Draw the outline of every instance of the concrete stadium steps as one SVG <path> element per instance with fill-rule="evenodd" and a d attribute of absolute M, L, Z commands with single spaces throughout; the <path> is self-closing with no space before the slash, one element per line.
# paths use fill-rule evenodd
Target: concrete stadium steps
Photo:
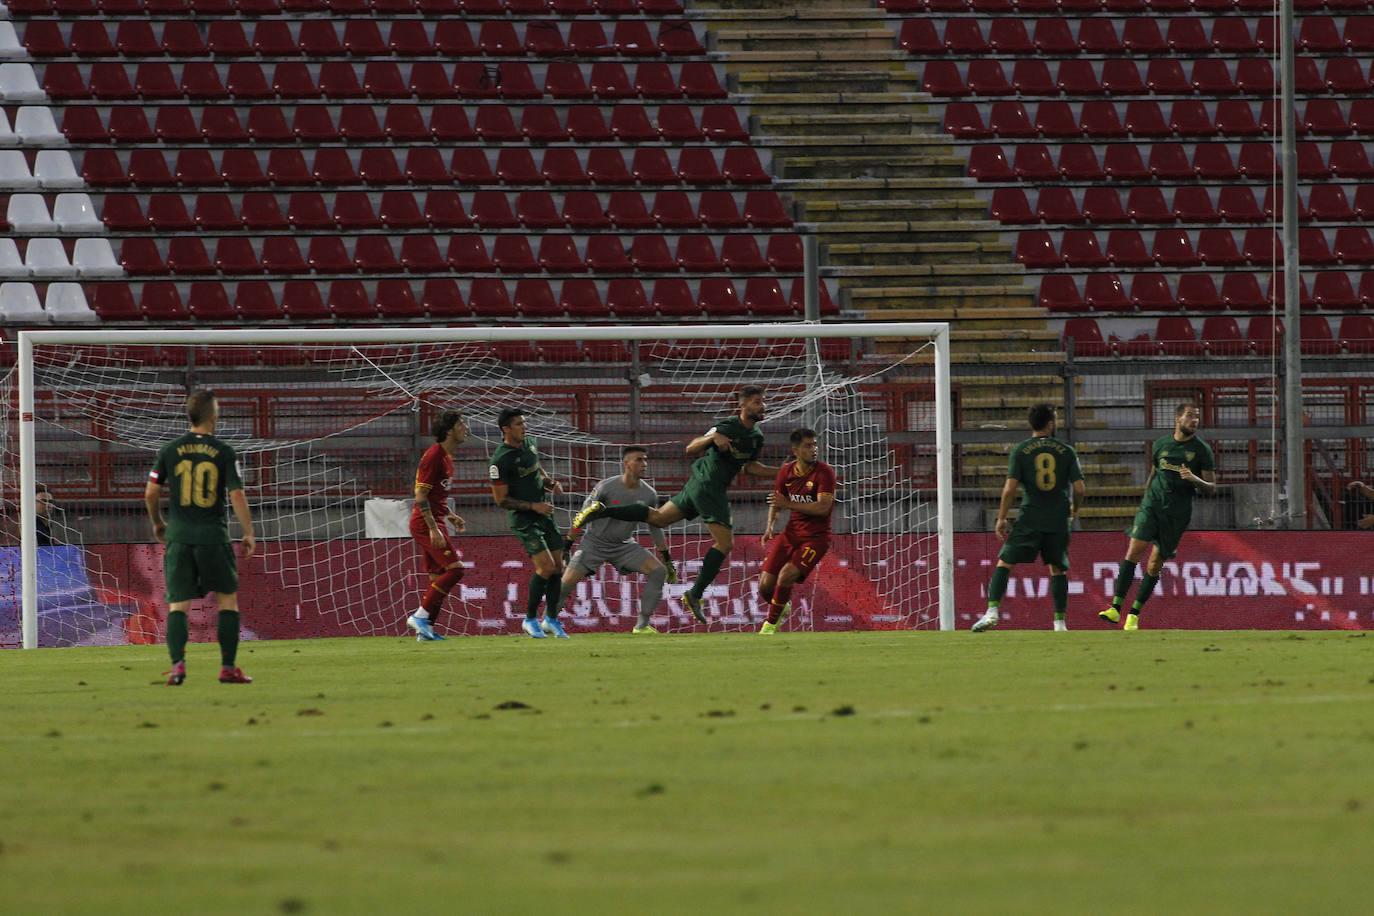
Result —
<path fill-rule="evenodd" d="M 822 245 L 822 270 L 845 307 L 878 319 L 950 322 L 960 404 L 962 428 L 1008 428 L 1008 420 L 1019 421 L 1032 397 L 1057 403 L 1063 398 L 1060 343 L 998 224 L 986 219 L 986 204 L 967 175 L 967 152 L 950 144 L 939 128 L 942 107 L 920 90 L 919 74 L 900 51 L 888 14 L 865 0 L 790 0 L 784 5 L 758 0 L 712 0 L 711 9 L 693 8 L 711 26 L 708 44 L 726 68 L 730 88 L 750 111 L 750 129 L 759 145 L 770 149 L 778 189 L 791 195 L 800 229 L 816 233 Z M 1125 527 L 1140 497 L 1127 464 L 1111 451 L 1084 459 L 1096 490 L 1084 512 L 1084 528 Z M 963 485 L 976 484 L 969 496 L 995 512 L 1005 471 L 1007 443 L 998 451 L 980 444 L 962 449 Z M 1081 402 L 1075 414 L 1082 427 L 1105 425 Z M 1035 375 L 1015 376 L 1013 367 L 1025 367 Z M 978 365 L 994 370 L 979 376 Z"/>

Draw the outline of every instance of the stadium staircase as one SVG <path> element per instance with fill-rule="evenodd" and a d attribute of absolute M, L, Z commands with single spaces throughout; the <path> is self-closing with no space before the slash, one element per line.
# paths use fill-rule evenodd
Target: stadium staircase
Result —
<path fill-rule="evenodd" d="M 859 2 L 793 0 L 783 7 L 754 1 L 697 11 L 712 23 L 713 49 L 723 53 L 731 84 L 751 113 L 755 142 L 770 148 L 779 190 L 791 194 L 801 227 L 818 235 L 823 247 L 823 275 L 834 278 L 847 305 L 873 318 L 951 321 L 960 424 L 965 429 L 1005 429 L 1009 438 L 1023 431 L 1022 418 L 1030 398 L 1058 403 L 1063 397 L 1061 334 L 1048 326 L 1047 315 L 1001 224 L 989 218 L 987 196 L 967 174 L 967 150 L 941 131 L 943 105 L 922 89 L 920 70 L 897 44 L 901 24 L 885 10 Z M 1120 528 L 1140 497 L 1129 468 L 1112 449 L 1089 449 L 1082 456 L 1095 491 L 1083 514 L 1085 527 Z M 986 510 L 994 511 L 1005 475 L 1007 443 L 969 443 L 960 448 L 960 497 L 979 499 Z M 1089 404 L 1077 411 L 1080 426 L 1102 425 Z"/>

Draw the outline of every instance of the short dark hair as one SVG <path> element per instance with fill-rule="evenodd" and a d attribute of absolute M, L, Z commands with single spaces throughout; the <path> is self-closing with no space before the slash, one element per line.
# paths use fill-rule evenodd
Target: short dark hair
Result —
<path fill-rule="evenodd" d="M 1048 403 L 1039 403 L 1032 406 L 1028 412 L 1028 422 L 1032 430 L 1045 429 L 1055 418 L 1055 407 Z"/>
<path fill-rule="evenodd" d="M 205 389 L 197 389 L 191 393 L 186 402 L 186 414 L 191 425 L 197 426 L 209 421 L 214 414 L 216 407 L 216 398 L 212 391 Z"/>
<path fill-rule="evenodd" d="M 1189 408 L 1201 410 L 1196 401 L 1192 399 L 1185 399 L 1176 406 L 1174 413 L 1175 419 L 1179 418 Z"/>
<path fill-rule="evenodd" d="M 799 445 L 808 438 L 814 439 L 818 436 L 814 430 L 806 427 L 800 427 L 792 431 L 789 436 L 789 444 L 794 447 Z"/>
<path fill-rule="evenodd" d="M 498 416 L 498 427 L 503 429 L 509 426 L 516 417 L 523 417 L 523 408 L 511 408 L 503 409 Z"/>
<path fill-rule="evenodd" d="M 743 386 L 739 389 L 738 396 L 739 401 L 742 402 L 754 396 L 764 394 L 764 389 L 760 386 L 751 384 Z"/>
<path fill-rule="evenodd" d="M 453 410 L 445 410 L 434 417 L 431 427 L 431 432 L 436 442 L 441 442 L 447 437 L 449 433 L 463 418 L 460 412 Z"/>
<path fill-rule="evenodd" d="M 632 453 L 639 452 L 645 453 L 647 456 L 648 449 L 644 446 L 635 444 L 625 445 L 622 451 L 622 458 Z"/>

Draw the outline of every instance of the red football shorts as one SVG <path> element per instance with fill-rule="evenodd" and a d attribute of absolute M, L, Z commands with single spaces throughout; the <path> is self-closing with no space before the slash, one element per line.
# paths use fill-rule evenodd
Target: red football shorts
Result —
<path fill-rule="evenodd" d="M 800 575 L 797 581 L 803 582 L 826 554 L 829 547 L 829 539 L 824 537 L 796 538 L 784 533 L 772 539 L 768 555 L 762 566 L 762 571 L 776 577 L 785 565 L 790 563 L 799 569 Z"/>
<path fill-rule="evenodd" d="M 414 540 L 420 548 L 423 555 L 427 574 L 432 578 L 442 575 L 458 558 L 457 550 L 444 524 L 440 528 L 445 543 L 442 548 L 436 548 L 432 545 L 429 532 L 422 517 L 412 516 L 409 527 Z"/>

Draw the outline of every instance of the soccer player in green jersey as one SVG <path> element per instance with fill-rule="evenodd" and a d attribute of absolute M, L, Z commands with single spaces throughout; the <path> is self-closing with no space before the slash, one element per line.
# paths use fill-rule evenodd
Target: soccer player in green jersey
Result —
<path fill-rule="evenodd" d="M 533 638 L 545 638 L 545 634 L 567 639 L 567 635 L 558 619 L 561 601 L 560 578 L 564 569 L 563 558 L 565 540 L 552 518 L 554 506 L 544 498 L 547 491 L 559 496 L 563 491 L 561 484 L 547 476 L 541 464 L 535 441 L 528 436 L 523 411 L 518 408 L 506 408 L 499 414 L 498 423 L 504 439 L 492 457 L 489 472 L 493 497 L 498 506 L 508 511 L 508 525 L 533 561 L 535 572 L 530 582 L 524 631 Z M 542 599 L 545 605 L 545 617 L 541 627 L 537 612 Z"/>
<path fill-rule="evenodd" d="M 1200 424 L 1200 408 L 1191 400 L 1179 404 L 1175 411 L 1175 427 L 1173 432 L 1156 440 L 1150 450 L 1151 466 L 1141 504 L 1130 528 L 1127 554 L 1118 567 L 1112 604 L 1098 615 L 1104 620 L 1115 625 L 1120 619 L 1120 609 L 1133 581 L 1137 565 L 1145 557 L 1147 548 L 1153 546 L 1135 601 L 1123 624 L 1123 630 L 1138 630 L 1141 611 L 1157 584 L 1164 562 L 1176 555 L 1179 543 L 1190 522 L 1194 498 L 1198 492 L 1215 492 L 1215 460 L 1211 448 L 1195 434 Z"/>
<path fill-rule="evenodd" d="M 996 627 L 1011 571 L 1017 563 L 1033 561 L 1038 554 L 1049 567 L 1055 631 L 1066 630 L 1068 550 L 1072 525 L 1086 490 L 1076 450 L 1054 436 L 1057 430 L 1056 414 L 1053 405 L 1041 403 L 1030 408 L 1027 420 L 1034 434 L 1011 450 L 995 528 L 997 537 L 1006 540 L 988 585 L 988 605 L 985 614 L 970 628 L 977 633 Z M 1015 524 L 1007 518 L 1019 487 L 1025 488 Z"/>
<path fill-rule="evenodd" d="M 703 434 L 691 440 L 685 448 L 688 455 L 701 455 L 693 464 L 688 483 L 660 509 L 641 503 L 610 507 L 596 500 L 584 507 L 573 520 L 573 535 L 587 523 L 597 518 L 606 517 L 624 521 L 645 521 L 662 528 L 682 519 L 702 518 L 712 538 L 712 546 L 703 557 L 698 578 L 683 596 L 683 601 L 698 622 L 708 623 L 702 608 L 702 596 L 718 573 L 734 544 L 731 510 L 727 495 L 728 487 L 741 471 L 754 476 L 774 478 L 779 469 L 765 465 L 757 460 L 763 446 L 763 435 L 757 427 L 766 414 L 763 388 L 746 384 L 738 393 L 738 414 L 718 422 Z"/>
<path fill-rule="evenodd" d="M 240 636 L 237 565 L 227 527 L 226 506 L 231 504 L 241 528 L 244 560 L 256 551 L 253 525 L 234 448 L 213 435 L 219 415 L 217 400 L 209 390 L 194 390 L 185 406 L 191 430 L 160 448 L 145 489 L 145 505 L 156 540 L 164 545 L 164 575 L 168 605 L 167 642 L 173 665 L 166 684 L 181 685 L 186 678 L 185 647 L 189 637 L 188 611 L 191 601 L 215 591 L 219 608 L 217 630 L 222 665 L 219 677 L 220 683 L 251 683 L 235 662 Z M 160 506 L 163 487 L 170 487 L 168 519 L 164 522 Z"/>

